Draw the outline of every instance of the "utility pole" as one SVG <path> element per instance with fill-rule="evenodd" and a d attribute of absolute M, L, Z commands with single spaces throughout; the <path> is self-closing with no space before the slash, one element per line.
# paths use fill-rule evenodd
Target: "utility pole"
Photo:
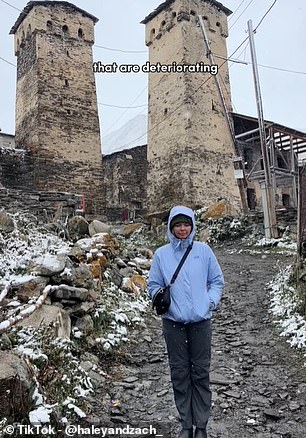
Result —
<path fill-rule="evenodd" d="M 263 109 L 259 79 L 257 62 L 254 39 L 254 35 L 252 23 L 252 20 L 248 20 L 248 29 L 253 71 L 258 116 L 258 122 L 260 137 L 261 147 L 263 162 L 265 181 L 261 184 L 262 194 L 262 201 L 264 218 L 265 238 L 273 238 L 278 237 L 276 222 L 275 204 L 274 193 L 272 183 L 271 173 L 267 145 L 263 113 Z"/>
<path fill-rule="evenodd" d="M 233 159 L 234 165 L 235 174 L 240 195 L 241 200 L 242 210 L 246 214 L 248 211 L 245 189 L 245 179 L 243 170 L 241 157 L 239 157 L 239 153 L 236 142 L 234 128 L 226 103 L 224 95 L 222 89 L 219 77 L 219 72 L 214 76 L 220 98 L 224 111 L 226 117 L 227 123 L 232 141 L 236 157 Z M 210 44 L 207 33 L 202 16 L 199 15 L 198 18 L 199 22 L 202 32 L 208 57 L 211 65 L 216 65 L 211 49 Z"/>

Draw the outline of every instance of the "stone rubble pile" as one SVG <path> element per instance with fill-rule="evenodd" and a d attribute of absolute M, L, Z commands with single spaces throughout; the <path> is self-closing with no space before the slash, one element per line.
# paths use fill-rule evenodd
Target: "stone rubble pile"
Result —
<path fill-rule="evenodd" d="M 3 333 L 0 337 L 0 360 L 2 365 L 0 376 L 0 417 L 20 419 L 24 416 L 12 402 L 8 403 L 8 395 L 19 382 L 19 396 L 26 399 L 22 405 L 29 407 L 35 386 L 35 378 L 40 376 L 39 369 L 34 379 L 28 378 L 29 362 L 34 356 L 27 352 L 29 343 L 20 348 L 16 340 L 21 332 L 25 338 L 32 329 L 37 337 L 43 326 L 51 328 L 48 337 L 69 342 L 82 342 L 84 353 L 80 360 L 85 374 L 91 373 L 91 377 L 97 385 L 104 379 L 103 370 L 99 369 L 97 357 L 89 352 L 90 348 L 99 348 L 103 351 L 109 350 L 123 341 L 127 341 L 127 331 L 126 327 L 142 323 L 141 313 L 145 312 L 148 302 L 146 295 L 146 278 L 153 254 L 151 250 L 145 246 L 136 244 L 142 241 L 140 237 L 128 240 L 133 234 L 141 232 L 142 224 L 130 224 L 114 227 L 95 220 L 89 225 L 83 217 L 73 217 L 67 224 L 65 231 L 71 240 L 63 245 L 62 251 L 48 251 L 31 256 L 19 269 L 14 262 L 9 280 L 3 271 L 2 281 L 0 275 L 0 329 Z M 7 256 L 8 241 L 12 247 L 12 235 L 16 230 L 16 225 L 11 217 L 5 212 L 0 213 L 1 252 Z M 5 323 L 34 306 L 38 299 L 46 290 L 46 286 L 51 288 L 44 303 L 15 324 L 9 330 L 5 330 Z"/>

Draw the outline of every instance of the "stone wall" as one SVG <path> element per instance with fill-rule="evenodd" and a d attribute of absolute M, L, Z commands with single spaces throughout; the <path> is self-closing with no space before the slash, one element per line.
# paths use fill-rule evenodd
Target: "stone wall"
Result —
<path fill-rule="evenodd" d="M 121 220 L 125 210 L 136 217 L 145 215 L 147 206 L 147 146 L 140 146 L 131 149 L 111 154 L 103 157 L 104 184 L 106 200 L 106 206 L 105 213 L 110 220 Z"/>
<path fill-rule="evenodd" d="M 102 170 L 98 166 L 94 169 L 92 165 L 86 165 L 86 163 L 73 163 L 67 160 L 55 159 L 51 160 L 46 157 L 39 157 L 28 151 L 18 149 L 0 148 L 0 187 L 10 189 L 31 191 L 35 192 L 71 193 L 78 197 L 85 196 L 86 210 L 88 218 L 97 218 L 103 214 L 105 210 L 105 199 L 104 188 L 102 178 Z M 58 190 L 59 186 L 63 190 Z"/>
<path fill-rule="evenodd" d="M 122 220 L 124 211 L 129 213 L 128 219 L 134 219 L 145 216 L 147 204 L 147 146 L 141 146 L 105 156 L 103 160 L 103 174 L 100 168 L 96 169 L 97 174 L 93 175 L 94 168 L 76 167 L 76 163 L 61 160 L 57 161 L 35 156 L 29 152 L 21 149 L 0 148 L 0 185 L 2 189 L 0 197 L 0 207 L 26 209 L 34 209 L 39 205 L 39 209 L 50 208 L 40 203 L 47 196 L 48 200 L 53 198 L 56 210 L 61 200 L 65 205 L 66 200 L 75 199 L 78 204 L 81 196 L 85 194 L 85 201 L 86 215 L 88 219 L 102 217 L 115 221 Z M 65 190 L 64 194 L 55 189 L 60 181 Z M 101 192 L 93 186 L 97 180 L 101 180 Z M 48 184 L 40 184 L 45 174 L 48 174 Z M 92 189 L 92 194 L 88 194 Z M 50 192 L 50 196 L 45 194 Z"/>
<path fill-rule="evenodd" d="M 0 210 L 4 209 L 11 212 L 29 212 L 44 222 L 52 222 L 58 219 L 64 220 L 67 216 L 70 217 L 77 213 L 80 205 L 80 197 L 74 194 L 68 193 L 42 192 L 32 191 L 27 189 L 21 190 L 14 189 L 0 188 Z"/>
<path fill-rule="evenodd" d="M 35 178 L 37 172 L 44 171 L 51 171 L 56 179 L 62 172 L 62 168 L 54 163 L 53 169 L 48 164 L 48 168 L 44 167 L 43 163 L 39 162 L 24 150 L 5 148 L 0 149 L 0 209 L 6 209 L 13 212 L 22 211 L 28 211 L 36 215 L 44 220 L 51 219 L 58 211 L 63 217 L 73 215 L 80 206 L 80 199 L 81 195 L 76 192 L 71 193 L 65 192 L 48 191 L 45 186 L 41 191 L 36 190 Z"/>

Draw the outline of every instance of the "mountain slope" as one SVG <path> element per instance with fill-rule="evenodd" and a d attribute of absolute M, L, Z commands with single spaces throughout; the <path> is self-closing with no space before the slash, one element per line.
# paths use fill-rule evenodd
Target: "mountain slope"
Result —
<path fill-rule="evenodd" d="M 105 139 L 102 133 L 102 151 L 103 155 L 108 155 L 121 150 L 128 149 L 138 146 L 147 144 L 147 115 L 141 114 L 135 117 L 127 122 L 119 129 L 105 136 Z"/>

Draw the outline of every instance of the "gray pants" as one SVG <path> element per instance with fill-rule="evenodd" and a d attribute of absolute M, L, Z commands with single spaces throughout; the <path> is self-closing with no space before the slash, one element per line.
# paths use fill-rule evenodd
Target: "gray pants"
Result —
<path fill-rule="evenodd" d="M 194 425 L 200 428 L 206 428 L 207 422 L 210 414 L 211 400 L 211 392 L 209 388 L 209 373 L 211 354 L 211 324 L 210 320 L 204 320 L 196 323 L 184 324 L 165 319 L 163 319 L 163 331 L 167 346 L 175 403 L 180 416 L 181 422 L 183 428 L 190 428 Z"/>

